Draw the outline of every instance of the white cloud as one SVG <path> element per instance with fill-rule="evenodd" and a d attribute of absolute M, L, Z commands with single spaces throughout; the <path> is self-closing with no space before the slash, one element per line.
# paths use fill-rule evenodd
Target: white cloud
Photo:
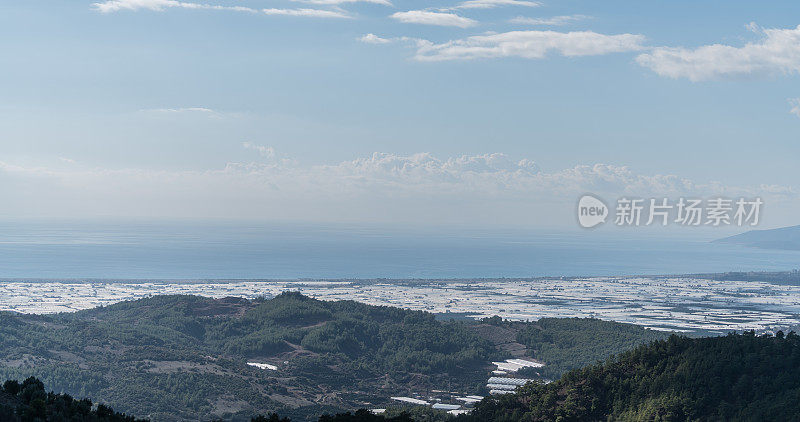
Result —
<path fill-rule="evenodd" d="M 271 8 L 267 9 L 262 9 L 262 12 L 268 15 L 277 15 L 292 16 L 305 17 L 328 18 L 351 18 L 351 16 L 343 12 L 330 10 L 310 9 L 306 8 L 298 9 L 286 9 Z"/>
<path fill-rule="evenodd" d="M 410 23 L 431 25 L 444 26 L 451 26 L 465 28 L 476 25 L 477 21 L 451 13 L 439 12 L 420 10 L 411 10 L 413 11 L 398 12 L 391 15 L 392 18 L 404 23 Z"/>
<path fill-rule="evenodd" d="M 229 163 L 214 170 L 168 170 L 91 168 L 78 164 L 53 168 L 0 162 L 0 183 L 5 200 L 14 206 L 4 208 L 4 215 L 42 215 L 49 213 L 63 217 L 102 215 L 164 217 L 286 218 L 325 221 L 357 220 L 366 222 L 382 217 L 384 221 L 449 222 L 456 220 L 485 224 L 493 219 L 511 224 L 522 222 L 541 222 L 539 216 L 574 224 L 570 213 L 578 196 L 589 191 L 611 201 L 622 196 L 637 197 L 688 196 L 701 197 L 761 195 L 772 204 L 780 200 L 797 201 L 797 194 L 791 186 L 735 187 L 716 182 L 700 183 L 676 175 L 638 173 L 627 167 L 604 164 L 582 165 L 555 171 L 544 171 L 530 159 L 515 159 L 500 153 L 439 158 L 427 153 L 407 155 L 376 153 L 369 156 L 332 164 L 302 165 L 290 159 L 272 159 L 253 162 Z M 274 157 L 274 149 L 249 143 L 249 148 Z"/>
<path fill-rule="evenodd" d="M 99 3 L 94 3 L 93 7 L 97 10 L 104 13 L 116 12 L 122 10 L 136 10 L 143 9 L 155 11 L 162 11 L 168 8 L 203 9 L 208 10 L 227 10 L 253 13 L 257 13 L 256 9 L 240 6 L 229 6 L 213 5 L 179 1 L 173 0 L 109 0 Z"/>
<path fill-rule="evenodd" d="M 535 1 L 519 0 L 469 0 L 463 2 L 456 6 L 450 9 L 489 9 L 504 6 L 540 7 L 541 3 Z"/>
<path fill-rule="evenodd" d="M 242 145 L 244 148 L 254 150 L 258 152 L 262 156 L 270 159 L 275 158 L 275 152 L 274 148 L 270 146 L 266 146 L 255 144 L 248 142 L 243 142 Z"/>
<path fill-rule="evenodd" d="M 201 107 L 182 107 L 180 108 L 166 108 L 148 109 L 142 111 L 148 111 L 162 113 L 175 113 L 196 112 L 214 114 L 217 112 L 209 108 Z"/>
<path fill-rule="evenodd" d="M 472 156 L 462 156 L 440 159 L 428 153 L 420 153 L 407 156 L 375 152 L 372 156 L 319 167 L 315 171 L 332 176 L 334 179 L 358 181 L 358 186 L 364 186 L 364 183 L 396 187 L 403 190 L 449 189 L 474 189 L 478 184 L 485 188 L 510 186 L 515 179 L 533 176 L 539 173 L 538 165 L 529 160 L 514 160 L 503 154 L 497 153 Z"/>
<path fill-rule="evenodd" d="M 750 22 L 744 26 L 749 31 L 755 33 L 762 33 L 763 31 L 761 27 L 758 24 L 754 22 Z"/>
<path fill-rule="evenodd" d="M 110 0 L 100 3 L 94 3 L 93 6 L 98 11 L 105 13 L 113 12 L 125 9 L 129 10 L 148 9 L 148 10 L 161 11 L 169 7 L 175 7 L 179 2 L 172 0 Z"/>
<path fill-rule="evenodd" d="M 511 23 L 528 25 L 545 26 L 560 26 L 583 20 L 590 19 L 590 16 L 582 15 L 565 15 L 561 16 L 557 16 L 546 18 L 535 18 L 519 16 L 509 20 Z"/>
<path fill-rule="evenodd" d="M 800 98 L 795 98 L 797 99 L 793 99 L 789 100 L 791 106 L 790 113 L 794 114 L 800 117 Z"/>
<path fill-rule="evenodd" d="M 357 39 L 363 43 L 374 44 L 385 44 L 393 42 L 391 39 L 383 38 L 372 33 L 368 33 Z"/>
<path fill-rule="evenodd" d="M 455 60 L 506 57 L 520 57 L 532 59 L 540 59 L 552 52 L 568 57 L 598 55 L 621 52 L 638 51 L 643 49 L 644 36 L 631 34 L 606 35 L 588 31 L 561 33 L 552 31 L 514 31 L 503 33 L 475 36 L 439 44 L 428 42 L 420 42 L 415 59 L 426 61 Z"/>
<path fill-rule="evenodd" d="M 398 37 L 391 37 L 387 38 L 376 35 L 376 34 L 369 33 L 357 38 L 357 40 L 363 43 L 372 44 L 386 44 L 398 42 L 410 42 L 419 45 L 420 43 L 424 43 L 427 41 L 414 38 L 404 36 Z"/>
<path fill-rule="evenodd" d="M 762 40 L 748 43 L 741 47 L 718 44 L 708 45 L 695 48 L 682 48 L 660 47 L 637 57 L 636 61 L 660 75 L 672 78 L 686 78 L 693 81 L 707 80 L 727 76 L 739 76 L 757 74 L 789 74 L 800 73 L 800 26 L 792 29 L 764 29 Z M 750 30 L 759 30 L 758 26 L 750 25 Z"/>
<path fill-rule="evenodd" d="M 793 187 L 789 186 L 776 185 L 772 184 L 772 185 L 761 184 L 758 189 L 761 193 L 773 195 L 780 196 L 788 197 L 797 195 Z"/>
<path fill-rule="evenodd" d="M 203 107 L 181 107 L 177 108 L 166 108 L 144 109 L 139 111 L 144 113 L 163 114 L 170 115 L 185 114 L 203 114 L 215 117 L 221 116 L 222 114 L 212 109 Z"/>
<path fill-rule="evenodd" d="M 294 1 L 311 4 L 320 5 L 339 5 L 349 3 L 356 3 L 360 2 L 377 4 L 389 6 L 394 5 L 388 0 L 291 0 Z"/>
<path fill-rule="evenodd" d="M 227 6 L 185 2 L 173 0 L 108 0 L 101 3 L 94 3 L 93 7 L 97 10 L 103 13 L 109 13 L 124 10 L 138 10 L 142 9 L 156 11 L 163 11 L 169 8 L 198 9 L 201 10 L 221 10 L 254 13 L 262 13 L 268 15 L 275 15 L 309 17 L 324 18 L 351 18 L 346 13 L 336 10 L 328 10 L 305 8 L 294 9 L 276 8 L 257 9 L 241 6 Z"/>

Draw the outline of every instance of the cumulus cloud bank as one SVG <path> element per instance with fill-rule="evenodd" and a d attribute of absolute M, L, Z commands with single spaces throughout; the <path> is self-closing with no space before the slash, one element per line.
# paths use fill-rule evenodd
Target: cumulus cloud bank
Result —
<path fill-rule="evenodd" d="M 708 45 L 695 48 L 683 48 L 663 47 L 655 48 L 651 52 L 639 55 L 636 60 L 639 64 L 648 68 L 662 76 L 673 78 L 686 78 L 693 81 L 707 80 L 727 76 L 738 76 L 756 74 L 794 74 L 800 72 L 800 27 L 788 29 L 764 29 L 762 40 L 748 43 L 741 47 L 719 44 Z"/>
<path fill-rule="evenodd" d="M 444 221 L 453 218 L 480 223 L 490 218 L 507 219 L 507 223 L 522 222 L 536 212 L 554 219 L 562 218 L 579 195 L 590 192 L 609 198 L 624 196 L 652 197 L 761 195 L 767 198 L 797 198 L 791 186 L 734 187 L 715 182 L 698 183 L 678 175 L 638 173 L 627 167 L 605 164 L 583 165 L 555 171 L 545 171 L 530 159 L 515 159 L 500 153 L 440 158 L 428 153 L 405 155 L 381 153 L 332 164 L 303 166 L 295 161 L 276 157 L 272 148 L 246 142 L 244 147 L 258 152 L 265 161 L 231 162 L 217 169 L 197 170 L 107 169 L 86 167 L 78 163 L 58 167 L 24 166 L 0 161 L 0 179 L 5 197 L 22 216 L 51 211 L 60 215 L 85 216 L 87 212 L 109 215 L 142 215 L 154 217 L 297 218 L 320 220 L 353 218 L 366 221 L 379 217 L 385 220 Z"/>

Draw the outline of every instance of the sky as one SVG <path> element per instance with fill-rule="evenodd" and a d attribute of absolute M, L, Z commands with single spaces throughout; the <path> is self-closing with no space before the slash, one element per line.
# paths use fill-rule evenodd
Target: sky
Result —
<path fill-rule="evenodd" d="M 0 209 L 0 218 L 215 218 L 269 221 L 455 223 L 472 225 L 575 226 L 574 208 L 580 194 L 593 193 L 611 203 L 619 197 L 764 197 L 764 227 L 798 224 L 800 132 L 800 3 L 794 1 L 665 1 L 445 0 L 429 2 L 392 0 L 125 0 L 9 1 L 0 4 Z"/>

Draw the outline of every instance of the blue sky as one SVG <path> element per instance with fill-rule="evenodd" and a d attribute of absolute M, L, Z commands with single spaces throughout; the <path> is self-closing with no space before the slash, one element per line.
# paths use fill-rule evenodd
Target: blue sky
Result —
<path fill-rule="evenodd" d="M 488 0 L 480 2 L 290 0 L 125 0 L 93 2 L 69 1 L 6 1 L 0 10 L 0 191 L 7 199 L 0 216 L 70 216 L 173 217 L 434 222 L 455 218 L 470 224 L 516 223 L 528 225 L 573 224 L 562 212 L 583 192 L 599 192 L 609 199 L 619 195 L 761 195 L 775 211 L 765 225 L 796 224 L 800 119 L 800 4 L 794 1 L 627 2 Z"/>

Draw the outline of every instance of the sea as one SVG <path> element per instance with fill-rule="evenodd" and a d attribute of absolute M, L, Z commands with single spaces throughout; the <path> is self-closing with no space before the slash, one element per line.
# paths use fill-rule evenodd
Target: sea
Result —
<path fill-rule="evenodd" d="M 768 250 L 711 242 L 722 235 L 718 232 L 682 230 L 679 234 L 645 230 L 616 231 L 462 227 L 343 224 L 271 223 L 211 221 L 0 221 L 0 279 L 219 280 L 242 279 L 319 279 L 496 278 L 649 275 L 685 274 L 736 271 L 780 271 L 800 269 L 800 251 Z"/>

